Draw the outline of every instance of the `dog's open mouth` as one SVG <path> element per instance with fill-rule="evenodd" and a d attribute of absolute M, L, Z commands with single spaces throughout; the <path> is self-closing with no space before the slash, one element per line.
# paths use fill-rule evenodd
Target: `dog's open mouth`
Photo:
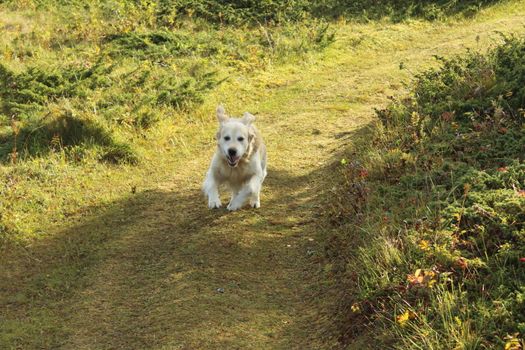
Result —
<path fill-rule="evenodd" d="M 227 156 L 226 158 L 229 165 L 229 166 L 234 167 L 236 167 L 238 165 L 240 158 L 241 157 L 235 156 Z"/>

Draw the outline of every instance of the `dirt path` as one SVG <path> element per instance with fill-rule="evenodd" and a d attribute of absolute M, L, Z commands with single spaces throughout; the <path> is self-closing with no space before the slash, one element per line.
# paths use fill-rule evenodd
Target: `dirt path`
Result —
<path fill-rule="evenodd" d="M 352 132 L 357 132 L 371 120 L 373 107 L 383 104 L 387 96 L 400 91 L 399 79 L 405 79 L 409 73 L 398 68 L 401 61 L 413 71 L 430 63 L 432 54 L 445 55 L 487 43 L 495 31 L 525 30 L 523 16 L 512 16 L 505 18 L 501 15 L 458 25 L 393 25 L 345 26 L 339 34 L 340 40 L 317 64 L 298 69 L 289 67 L 267 73 L 279 78 L 279 83 L 253 104 L 259 113 L 258 125 L 267 140 L 269 155 L 269 174 L 263 189 L 261 209 L 229 213 L 225 210 L 209 211 L 198 189 L 213 149 L 207 140 L 194 140 L 187 146 L 197 151 L 175 169 L 174 180 L 150 191 L 137 193 L 73 227 L 68 227 L 34 248 L 25 266 L 12 267 L 13 298 L 19 298 L 7 312 L 34 321 L 34 334 L 21 335 L 12 342 L 30 348 L 24 337 L 37 337 L 40 331 L 39 347 L 74 349 L 310 349 L 335 347 L 335 341 L 322 333 L 329 320 L 317 316 L 317 301 L 308 298 L 320 290 L 316 276 L 322 251 L 322 234 L 317 224 L 323 195 L 329 191 L 338 150 L 351 140 Z M 54 280 L 63 281 L 65 275 L 76 281 L 73 285 L 53 285 Z M 476 44 L 476 35 L 481 37 L 481 44 Z M 263 74 L 260 81 L 271 79 Z"/>

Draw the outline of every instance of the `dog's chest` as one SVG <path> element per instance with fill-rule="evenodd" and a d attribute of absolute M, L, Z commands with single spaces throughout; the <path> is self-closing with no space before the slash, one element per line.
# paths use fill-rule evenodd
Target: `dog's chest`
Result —
<path fill-rule="evenodd" d="M 219 175 L 221 182 L 227 183 L 233 186 L 237 186 L 247 181 L 254 174 L 249 171 L 249 167 L 243 165 L 245 164 L 240 164 L 239 166 L 234 168 L 228 166 L 219 168 Z"/>

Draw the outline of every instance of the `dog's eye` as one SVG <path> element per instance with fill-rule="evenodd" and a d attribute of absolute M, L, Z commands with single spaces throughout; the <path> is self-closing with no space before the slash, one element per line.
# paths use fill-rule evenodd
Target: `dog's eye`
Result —
<path fill-rule="evenodd" d="M 225 135 L 224 140 L 229 141 L 230 140 L 230 136 L 226 136 Z"/>
<path fill-rule="evenodd" d="M 240 142 L 244 141 L 244 137 L 238 137 L 238 141 Z"/>

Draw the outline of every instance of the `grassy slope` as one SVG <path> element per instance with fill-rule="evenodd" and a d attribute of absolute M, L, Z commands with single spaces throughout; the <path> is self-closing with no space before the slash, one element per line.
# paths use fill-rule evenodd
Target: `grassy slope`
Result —
<path fill-rule="evenodd" d="M 330 249 L 342 262 L 336 266 L 343 270 L 341 283 L 346 286 L 345 305 L 338 311 L 345 318 L 343 335 L 347 342 L 354 342 L 356 337 L 370 338 L 365 329 L 382 339 L 374 348 L 383 349 L 390 344 L 397 349 L 468 349 L 523 348 L 524 313 L 522 291 L 524 287 L 522 257 L 525 251 L 521 237 L 525 204 L 523 197 L 523 139 L 521 82 L 513 83 L 524 76 L 517 72 L 522 67 L 523 55 L 514 53 L 524 49 L 522 35 L 517 35 L 486 55 L 475 51 L 460 56 L 459 62 L 469 68 L 455 75 L 450 71 L 457 68 L 449 59 L 433 74 L 418 75 L 409 93 L 402 96 L 377 113 L 380 120 L 366 140 L 359 140 L 357 158 L 341 167 L 344 179 L 334 202 L 337 245 L 332 243 Z M 468 92 L 464 94 L 459 85 L 484 76 L 480 71 L 493 69 L 495 78 L 476 86 L 491 86 L 490 93 L 476 100 L 482 107 L 504 100 L 499 96 L 516 97 L 500 103 L 507 109 L 468 114 L 476 108 Z M 432 115 L 442 129 L 422 125 L 418 112 L 425 116 Z M 439 90 L 438 86 L 450 90 L 430 100 L 425 98 Z M 476 127 L 479 119 L 492 125 L 485 129 Z M 451 124 L 446 112 L 452 110 L 458 115 Z M 506 92 L 498 90 L 503 85 Z"/>
<path fill-rule="evenodd" d="M 341 147 L 372 118 L 372 108 L 384 104 L 387 95 L 400 91 L 399 81 L 407 78 L 407 70 L 399 71 L 400 61 L 414 71 L 432 63 L 431 54 L 444 55 L 491 43 L 495 31 L 524 31 L 520 2 L 488 10 L 472 21 L 449 24 L 400 24 L 340 25 L 338 42 L 324 54 L 302 64 L 271 69 L 249 80 L 240 77 L 219 88 L 195 114 L 191 121 L 179 120 L 177 124 L 165 122 L 148 136 L 151 144 L 141 166 L 114 168 L 96 164 L 89 168 L 68 166 L 57 157 L 50 162 L 57 172 L 56 179 L 38 190 L 43 192 L 56 191 L 77 212 L 61 218 L 50 206 L 51 215 L 38 217 L 38 227 L 46 236 L 24 247 L 12 247 L 2 255 L 0 302 L 3 315 L 0 337 L 0 347 L 129 348 L 249 348 L 330 347 L 336 340 L 321 332 L 329 322 L 329 315 L 315 315 L 315 308 L 303 299 L 322 290 L 313 273 L 321 267 L 318 227 L 314 221 L 333 174 L 332 163 Z M 199 185 L 212 151 L 215 122 L 211 112 L 218 101 L 223 101 L 233 113 L 248 110 L 259 115 L 258 125 L 266 137 L 270 156 L 270 171 L 264 192 L 262 208 L 257 212 L 246 210 L 231 214 L 207 211 L 199 191 Z M 130 186 L 137 186 L 137 194 L 130 194 Z M 225 293 L 217 293 L 216 288 L 225 288 Z M 311 258 L 307 249 L 315 250 Z M 35 181 L 33 189 L 41 187 Z"/>

